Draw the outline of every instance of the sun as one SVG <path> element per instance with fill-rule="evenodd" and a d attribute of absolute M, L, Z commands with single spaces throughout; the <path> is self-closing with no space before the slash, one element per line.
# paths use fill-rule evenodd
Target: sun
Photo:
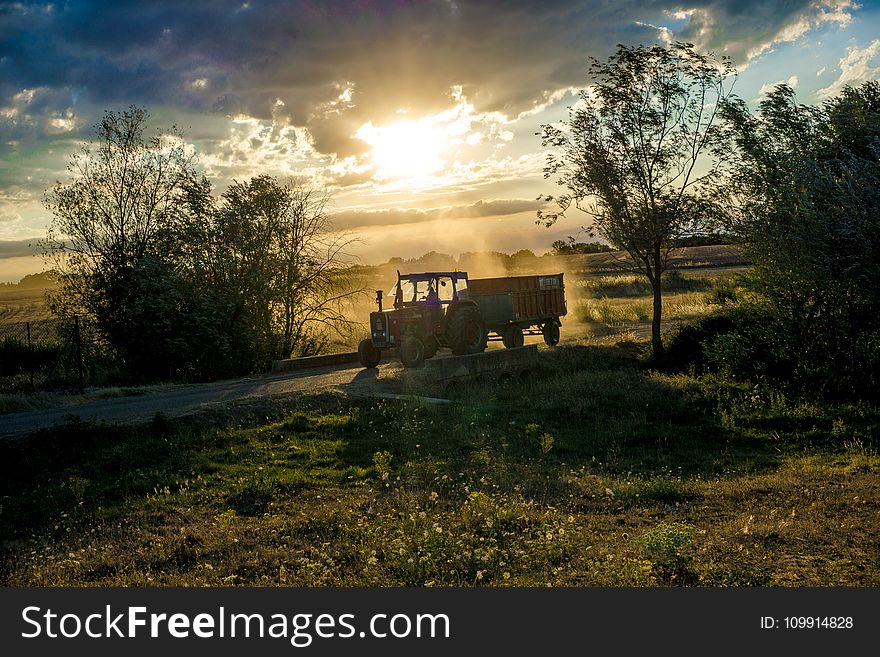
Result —
<path fill-rule="evenodd" d="M 384 126 L 375 126 L 368 122 L 357 131 L 356 136 L 371 146 L 371 159 L 376 168 L 376 177 L 385 180 L 418 179 L 427 177 L 441 170 L 445 165 L 442 155 L 447 144 L 445 135 L 433 125 L 424 121 L 403 121 Z"/>

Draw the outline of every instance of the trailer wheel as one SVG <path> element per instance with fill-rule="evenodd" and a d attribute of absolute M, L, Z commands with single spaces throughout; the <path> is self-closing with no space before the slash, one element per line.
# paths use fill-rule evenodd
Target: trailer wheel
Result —
<path fill-rule="evenodd" d="M 560 328 L 558 322 L 555 320 L 551 320 L 544 325 L 542 331 L 545 343 L 549 346 L 554 346 L 558 344 L 560 340 Z"/>
<path fill-rule="evenodd" d="M 360 342 L 358 348 L 358 357 L 359 361 L 364 368 L 371 369 L 377 367 L 381 360 L 381 350 L 373 345 L 372 339 L 367 338 Z"/>
<path fill-rule="evenodd" d="M 422 364 L 425 358 L 425 347 L 422 341 L 415 337 L 410 336 L 403 339 L 398 349 L 400 359 L 405 368 L 417 367 Z"/>
<path fill-rule="evenodd" d="M 447 331 L 450 345 L 454 355 L 460 355 L 478 353 L 485 351 L 487 340 L 487 332 L 477 307 L 465 306 L 455 310 L 453 315 L 449 320 Z"/>
<path fill-rule="evenodd" d="M 502 342 L 506 348 L 516 348 L 524 346 L 524 336 L 521 328 L 517 326 L 509 326 L 502 332 Z"/>

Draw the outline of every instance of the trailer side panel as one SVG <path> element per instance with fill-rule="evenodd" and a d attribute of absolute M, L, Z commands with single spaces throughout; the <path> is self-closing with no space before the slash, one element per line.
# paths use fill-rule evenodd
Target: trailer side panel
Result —
<path fill-rule="evenodd" d="M 487 323 L 491 328 L 509 324 L 537 324 L 553 318 L 564 316 L 567 312 L 564 294 L 563 273 L 550 275 L 518 276 L 469 280 L 468 287 L 470 296 L 479 306 Z"/>

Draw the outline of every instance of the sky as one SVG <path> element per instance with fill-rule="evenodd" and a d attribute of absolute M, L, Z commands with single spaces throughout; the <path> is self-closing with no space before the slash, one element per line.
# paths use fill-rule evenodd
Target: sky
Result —
<path fill-rule="evenodd" d="M 197 153 L 199 164 L 219 194 L 233 181 L 265 173 L 327 192 L 334 226 L 360 238 L 354 253 L 365 263 L 385 262 L 392 256 L 415 257 L 433 249 L 454 255 L 465 251 L 530 249 L 543 254 L 554 240 L 577 234 L 587 216 L 572 215 L 550 229 L 536 226 L 537 196 L 557 191 L 552 181 L 544 180 L 540 125 L 565 119 L 580 90 L 589 86 L 588 58 L 605 59 L 619 43 L 630 45 L 688 41 L 701 50 L 730 57 L 738 70 L 735 93 L 753 104 L 775 83 L 786 82 L 796 89 L 800 103 L 819 103 L 849 85 L 880 77 L 880 3 L 876 0 L 695 0 L 671 1 L 587 0 L 576 2 L 505 0 L 251 0 L 0 2 L 0 283 L 46 268 L 32 253 L 52 218 L 41 202 L 48 186 L 68 179 L 67 164 L 105 110 L 122 110 L 133 104 L 146 108 L 157 131 L 176 124 Z"/>

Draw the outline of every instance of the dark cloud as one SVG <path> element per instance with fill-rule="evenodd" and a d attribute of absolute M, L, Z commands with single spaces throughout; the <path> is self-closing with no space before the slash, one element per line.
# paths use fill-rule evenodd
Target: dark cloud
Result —
<path fill-rule="evenodd" d="M 374 211 L 358 210 L 347 210 L 333 214 L 332 219 L 335 228 L 345 230 L 359 227 L 374 226 L 391 226 L 441 220 L 460 220 L 511 215 L 523 212 L 534 212 L 541 206 L 537 201 L 522 199 L 500 199 L 488 201 L 479 201 L 472 204 L 430 209 L 404 209 L 394 208 Z"/>
<path fill-rule="evenodd" d="M 361 146 L 348 140 L 352 127 L 367 120 L 380 121 L 398 108 L 410 106 L 424 112 L 448 106 L 449 87 L 460 84 L 479 112 L 497 110 L 512 115 L 530 108 L 548 92 L 563 87 L 585 85 L 587 56 L 605 57 L 617 42 L 648 42 L 659 36 L 653 25 L 674 24 L 679 36 L 728 54 L 740 62 L 788 28 L 818 16 L 824 2 L 813 0 L 682 0 L 678 2 L 608 2 L 392 0 L 255 0 L 228 2 L 213 0 L 138 1 L 3 4 L 0 16 L 0 107 L 9 107 L 21 90 L 46 88 L 61 96 L 32 115 L 40 117 L 83 108 L 119 107 L 132 103 L 271 118 L 275 100 L 281 98 L 289 121 L 314 129 L 316 149 L 326 153 L 352 154 Z M 345 83 L 354 84 L 353 107 L 325 115 L 321 112 Z M 665 10 L 690 11 L 689 18 L 671 20 Z M 825 0 L 832 6 L 844 0 Z"/>
<path fill-rule="evenodd" d="M 4 240 L 0 240 L 0 260 L 4 259 L 38 255 L 40 251 L 37 243 L 38 239 L 30 239 L 28 240 L 18 240 L 12 241 Z"/>

